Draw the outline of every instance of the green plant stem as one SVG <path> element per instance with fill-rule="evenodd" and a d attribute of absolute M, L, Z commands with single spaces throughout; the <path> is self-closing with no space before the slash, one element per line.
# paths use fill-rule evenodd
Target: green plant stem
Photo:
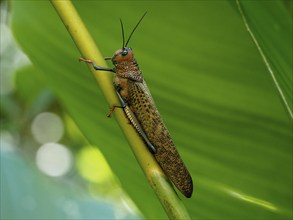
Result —
<path fill-rule="evenodd" d="M 150 153 L 140 137 L 133 127 L 129 125 L 128 120 L 122 110 L 117 109 L 114 113 L 117 121 L 125 135 L 137 160 L 144 172 L 151 186 L 158 197 L 167 214 L 170 219 L 190 219 L 189 215 L 180 199 L 178 197 L 171 184 L 154 158 Z M 56 10 L 72 38 L 80 52 L 82 57 L 93 60 L 98 66 L 106 66 L 104 59 L 99 51 L 90 35 L 71 2 L 71 1 L 50 0 Z M 114 90 L 112 80 L 113 76 L 109 73 L 104 71 L 95 71 L 91 65 L 88 65 L 89 69 L 95 77 L 110 107 L 111 105 L 119 103 L 119 101 Z"/>

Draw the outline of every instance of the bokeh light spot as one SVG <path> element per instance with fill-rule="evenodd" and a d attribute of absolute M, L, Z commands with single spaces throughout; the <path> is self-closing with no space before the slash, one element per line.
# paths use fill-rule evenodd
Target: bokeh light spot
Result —
<path fill-rule="evenodd" d="M 71 153 L 67 148 L 60 144 L 54 143 L 49 143 L 42 145 L 37 152 L 36 157 L 36 163 L 39 169 L 44 173 L 50 176 L 52 176 L 56 177 L 64 175 L 68 172 L 69 172 L 72 166 L 73 162 L 73 158 Z"/>
<path fill-rule="evenodd" d="M 53 113 L 46 112 L 40 114 L 36 116 L 32 123 L 31 129 L 34 137 L 36 141 L 42 144 L 50 142 L 57 142 L 62 138 L 64 131 L 64 126 L 62 121 L 59 116 Z"/>
<path fill-rule="evenodd" d="M 15 134 L 14 136 L 9 132 L 5 130 L 1 130 L 0 133 L 0 150 L 4 152 L 4 151 L 8 152 L 10 151 L 14 151 L 15 148 L 18 144 L 19 139 Z"/>
<path fill-rule="evenodd" d="M 79 171 L 81 176 L 89 181 L 96 183 L 100 183 L 106 181 L 108 181 L 112 176 L 112 172 L 105 159 L 101 152 L 96 148 L 92 146 L 87 146 L 89 147 L 84 147 L 77 155 L 77 168 Z"/>

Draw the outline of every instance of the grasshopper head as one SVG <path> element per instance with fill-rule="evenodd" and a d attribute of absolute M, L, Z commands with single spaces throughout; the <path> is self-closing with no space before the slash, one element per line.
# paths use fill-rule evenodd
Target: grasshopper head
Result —
<path fill-rule="evenodd" d="M 117 50 L 112 58 L 112 61 L 115 66 L 118 64 L 122 63 L 133 62 L 133 60 L 135 64 L 134 56 L 131 48 L 127 46 L 134 32 L 146 14 L 148 12 L 145 12 L 136 25 L 133 29 L 128 38 L 125 44 L 125 40 L 124 31 L 122 20 L 120 19 L 121 28 L 122 32 L 122 49 Z"/>
<path fill-rule="evenodd" d="M 127 47 L 122 48 L 124 49 L 120 49 L 116 51 L 112 58 L 112 61 L 114 65 L 116 65 L 123 62 L 129 62 L 133 61 L 134 55 L 132 49 Z"/>

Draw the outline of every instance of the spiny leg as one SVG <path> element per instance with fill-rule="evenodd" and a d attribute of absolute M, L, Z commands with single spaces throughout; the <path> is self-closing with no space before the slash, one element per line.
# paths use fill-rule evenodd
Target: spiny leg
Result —
<path fill-rule="evenodd" d="M 143 129 L 140 124 L 135 115 L 127 105 L 127 102 L 124 100 L 119 92 L 121 89 L 119 85 L 117 85 L 116 88 L 116 92 L 119 99 L 122 105 L 122 106 L 113 105 L 110 110 L 108 117 L 110 117 L 115 108 L 123 108 L 128 118 L 134 127 L 141 136 L 142 138 L 145 142 L 149 150 L 152 154 L 155 154 L 157 151 L 155 147 L 153 145 L 149 140 Z"/>
<path fill-rule="evenodd" d="M 131 110 L 128 105 L 124 109 L 125 112 L 128 118 L 133 126 L 140 135 L 146 144 L 149 150 L 152 154 L 155 154 L 157 151 L 153 144 L 150 141 L 144 131 L 141 125 L 136 116 Z"/>

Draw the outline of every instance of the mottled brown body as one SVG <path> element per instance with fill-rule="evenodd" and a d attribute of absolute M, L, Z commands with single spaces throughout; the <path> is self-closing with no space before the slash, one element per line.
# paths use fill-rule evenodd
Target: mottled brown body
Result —
<path fill-rule="evenodd" d="M 111 58 L 115 68 L 114 70 L 116 74 L 114 81 L 115 86 L 118 92 L 127 106 L 123 109 L 133 125 L 140 134 L 144 133 L 151 144 L 155 147 L 156 151 L 154 155 L 159 164 L 167 176 L 182 193 L 187 197 L 191 197 L 193 189 L 192 179 L 180 156 L 162 119 L 156 107 L 156 106 L 140 70 L 133 55 L 131 48 L 124 48 L 115 52 L 114 56 Z"/>
<path fill-rule="evenodd" d="M 153 99 L 135 59 L 131 48 L 127 47 L 127 45 L 132 35 L 146 14 L 145 12 L 144 14 L 134 28 L 125 44 L 124 43 L 124 32 L 122 22 L 120 18 L 123 40 L 122 49 L 116 51 L 111 59 L 115 68 L 108 68 L 97 66 L 90 60 L 80 58 L 80 60 L 89 63 L 91 63 L 96 70 L 116 72 L 114 83 L 117 94 L 123 106 L 113 106 L 111 112 L 117 107 L 122 107 L 128 118 L 138 133 L 139 133 L 149 149 L 153 154 L 156 160 L 162 168 L 165 173 L 178 189 L 187 197 L 191 197 L 193 190 L 193 186 L 192 179 L 180 156 L 162 119 L 156 107 Z M 107 60 L 111 58 L 104 58 Z"/>

